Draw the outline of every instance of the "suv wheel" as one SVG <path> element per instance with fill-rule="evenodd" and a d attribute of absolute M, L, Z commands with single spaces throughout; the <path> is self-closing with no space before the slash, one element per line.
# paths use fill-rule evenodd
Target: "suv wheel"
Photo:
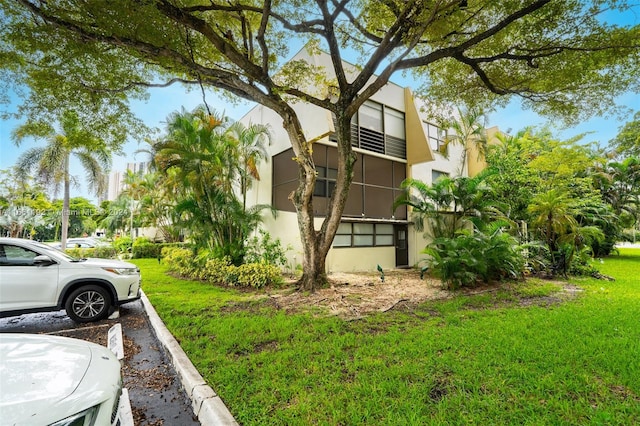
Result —
<path fill-rule="evenodd" d="M 73 321 L 82 323 L 101 320 L 107 317 L 111 306 L 110 297 L 108 293 L 104 288 L 94 285 L 86 285 L 74 290 L 67 299 L 65 305 L 65 309 L 68 315 Z"/>

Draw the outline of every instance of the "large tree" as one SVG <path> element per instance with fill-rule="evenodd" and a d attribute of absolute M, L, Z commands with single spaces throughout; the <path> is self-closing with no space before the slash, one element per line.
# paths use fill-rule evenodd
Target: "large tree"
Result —
<path fill-rule="evenodd" d="M 201 1 L 153 0 L 103 0 L 68 2 L 33 0 L 2 0 L 0 60 L 6 75 L 30 86 L 33 105 L 52 106 L 59 92 L 61 101 L 71 102 L 71 97 L 86 93 L 93 109 L 108 104 L 101 101 L 131 91 L 136 94 L 146 87 L 180 82 L 216 88 L 269 107 L 281 116 L 299 165 L 299 184 L 293 197 L 304 250 L 302 286 L 310 290 L 326 280 L 325 259 L 340 221 L 353 175 L 354 154 L 350 142 L 350 120 L 364 101 L 383 87 L 396 72 L 415 71 L 416 81 L 429 99 L 473 103 L 506 103 L 511 95 L 521 95 L 525 104 L 543 112 L 576 118 L 611 108 L 614 96 L 626 90 L 638 90 L 640 79 L 640 28 L 608 25 L 601 14 L 614 8 L 625 12 L 633 2 L 618 1 L 484 0 L 213 0 Z M 296 100 L 310 103 L 335 113 L 339 158 L 336 185 L 326 217 L 319 229 L 315 229 L 312 199 L 316 176 L 311 149 L 291 102 Z M 321 78 L 326 71 L 301 62 L 281 64 L 290 55 L 288 42 L 295 39 L 328 50 L 334 63 L 330 78 Z M 343 60 L 348 53 L 359 66 L 349 74 Z"/>

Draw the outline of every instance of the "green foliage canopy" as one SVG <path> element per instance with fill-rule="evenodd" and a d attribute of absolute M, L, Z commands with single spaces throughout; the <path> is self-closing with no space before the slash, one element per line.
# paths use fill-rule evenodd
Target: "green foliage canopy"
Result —
<path fill-rule="evenodd" d="M 632 120 L 626 123 L 612 142 L 613 148 L 617 151 L 618 155 L 622 156 L 626 155 L 640 157 L 640 111 L 637 111 Z"/>
<path fill-rule="evenodd" d="M 606 11 L 628 12 L 635 1 L 595 0 L 587 3 L 577 0 L 475 0 L 353 0 L 335 1 L 297 0 L 283 1 L 227 0 L 193 1 L 150 0 L 65 2 L 30 0 L 0 0 L 0 76 L 7 87 L 29 87 L 28 98 L 20 112 L 36 117 L 60 109 L 76 109 L 81 117 L 102 115 L 111 125 L 129 117 L 127 97 L 143 97 L 147 88 L 175 83 L 211 87 L 265 105 L 281 116 L 299 164 L 301 180 L 293 196 L 304 250 L 303 288 L 314 289 L 314 282 L 326 280 L 325 260 L 340 221 L 353 176 L 353 156 L 349 129 L 350 119 L 365 101 L 384 86 L 394 74 L 413 71 L 422 94 L 436 104 L 451 101 L 482 106 L 504 104 L 513 96 L 520 96 L 528 107 L 569 121 L 612 109 L 615 96 L 625 91 L 640 91 L 640 26 L 618 27 L 601 18 Z M 312 199 L 316 176 L 310 148 L 291 102 L 296 100 L 310 103 L 335 113 L 339 160 L 335 193 L 320 232 L 315 232 Z M 329 70 L 300 61 L 282 65 L 289 56 L 289 40 L 300 40 L 312 51 L 320 47 L 327 49 L 333 61 Z M 355 69 L 342 61 L 356 51 Z M 120 136 L 127 126 L 113 126 L 114 132 Z"/>
<path fill-rule="evenodd" d="M 330 3 L 305 0 L 268 2 L 242 1 L 177 2 L 165 1 L 138 1 L 44 2 L 33 0 L 2 0 L 0 55 L 3 81 L 10 88 L 29 87 L 21 113 L 44 114 L 63 108 L 112 119 L 127 117 L 129 98 L 144 98 L 147 88 L 181 82 L 215 87 L 271 107 L 285 96 L 293 96 L 332 109 L 346 107 L 346 103 L 333 103 L 303 86 L 318 70 L 308 64 L 293 63 L 282 68 L 282 60 L 289 55 L 289 40 L 323 42 L 334 58 L 337 84 L 347 100 L 359 98 L 358 104 L 379 89 L 395 71 L 414 70 L 422 90 L 435 100 L 467 100 L 471 105 L 520 95 L 527 105 L 545 113 L 560 113 L 563 118 L 599 113 L 613 105 L 613 96 L 627 90 L 638 90 L 640 28 L 609 25 L 602 16 L 606 11 L 627 12 L 634 2 L 597 0 L 586 4 L 580 1 L 401 1 L 360 0 Z M 349 85 L 342 61 L 347 51 L 359 53 L 360 75 Z M 380 78 L 358 96 L 376 70 Z M 107 126 L 115 132 L 124 130 L 119 126 Z"/>

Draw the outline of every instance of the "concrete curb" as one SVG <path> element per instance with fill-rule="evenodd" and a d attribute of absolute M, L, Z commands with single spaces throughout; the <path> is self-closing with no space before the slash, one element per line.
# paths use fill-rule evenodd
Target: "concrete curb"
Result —
<path fill-rule="evenodd" d="M 203 426 L 239 426 L 222 400 L 204 380 L 173 336 L 162 321 L 146 295 L 142 291 L 141 299 L 155 335 L 163 346 L 171 361 L 188 396 L 191 400 L 193 410 L 198 419 Z"/>

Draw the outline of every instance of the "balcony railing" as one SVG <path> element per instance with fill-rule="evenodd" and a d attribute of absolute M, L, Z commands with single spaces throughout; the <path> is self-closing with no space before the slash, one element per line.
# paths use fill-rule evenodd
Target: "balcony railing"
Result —
<path fill-rule="evenodd" d="M 374 130 L 368 129 L 351 124 L 351 141 L 353 147 L 402 159 L 406 159 L 406 141 L 403 139 L 384 134 Z M 338 142 L 335 133 L 328 138 L 333 142 Z"/>

